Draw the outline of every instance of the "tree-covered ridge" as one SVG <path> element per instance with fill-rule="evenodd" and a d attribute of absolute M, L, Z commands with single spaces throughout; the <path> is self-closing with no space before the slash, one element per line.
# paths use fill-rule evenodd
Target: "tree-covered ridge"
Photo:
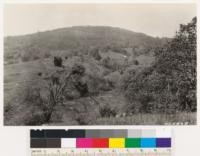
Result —
<path fill-rule="evenodd" d="M 125 54 L 126 52 L 123 48 L 131 48 L 135 50 L 135 53 L 140 54 L 141 52 L 148 53 L 150 48 L 151 49 L 162 44 L 166 43 L 167 38 L 155 38 L 142 33 L 139 33 L 119 28 L 104 26 L 76 26 L 72 27 L 59 29 L 20 36 L 15 36 L 5 37 L 4 42 L 5 59 L 9 62 L 15 62 L 13 63 L 28 61 L 32 60 L 36 60 L 40 58 L 46 58 L 52 55 L 58 54 L 61 55 L 75 55 L 79 53 L 82 54 L 87 54 L 90 50 L 95 48 L 102 51 L 106 51 L 111 50 L 116 52 Z"/>

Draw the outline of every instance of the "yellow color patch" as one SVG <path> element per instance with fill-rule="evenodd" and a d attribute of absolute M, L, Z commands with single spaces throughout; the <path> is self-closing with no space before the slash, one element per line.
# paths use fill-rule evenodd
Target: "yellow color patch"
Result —
<path fill-rule="evenodd" d="M 125 146 L 125 138 L 109 138 L 109 148 L 124 148 Z"/>

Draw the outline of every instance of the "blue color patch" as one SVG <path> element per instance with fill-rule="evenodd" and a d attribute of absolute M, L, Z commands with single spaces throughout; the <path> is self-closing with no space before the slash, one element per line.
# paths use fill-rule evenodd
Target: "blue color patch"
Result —
<path fill-rule="evenodd" d="M 156 148 L 156 138 L 141 138 L 141 147 L 144 148 Z"/>

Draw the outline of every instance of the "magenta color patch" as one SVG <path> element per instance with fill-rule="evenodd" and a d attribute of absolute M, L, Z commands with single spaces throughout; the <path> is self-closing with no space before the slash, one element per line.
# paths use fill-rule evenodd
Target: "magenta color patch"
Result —
<path fill-rule="evenodd" d="M 76 141 L 76 147 L 79 148 L 92 148 L 92 139 L 88 138 L 77 138 Z"/>

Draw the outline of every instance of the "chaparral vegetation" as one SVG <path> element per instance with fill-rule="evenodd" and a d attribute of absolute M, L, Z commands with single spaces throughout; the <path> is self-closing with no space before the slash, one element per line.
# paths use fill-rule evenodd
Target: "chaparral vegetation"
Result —
<path fill-rule="evenodd" d="M 20 36 L 4 37 L 4 125 L 111 125 L 119 125 L 123 124 L 127 125 L 184 124 L 196 124 L 196 113 L 197 109 L 196 92 L 196 26 L 197 20 L 195 16 L 188 24 L 181 24 L 179 30 L 175 33 L 173 38 L 157 38 L 123 29 L 104 26 L 79 26 L 59 29 L 55 30 Z"/>

